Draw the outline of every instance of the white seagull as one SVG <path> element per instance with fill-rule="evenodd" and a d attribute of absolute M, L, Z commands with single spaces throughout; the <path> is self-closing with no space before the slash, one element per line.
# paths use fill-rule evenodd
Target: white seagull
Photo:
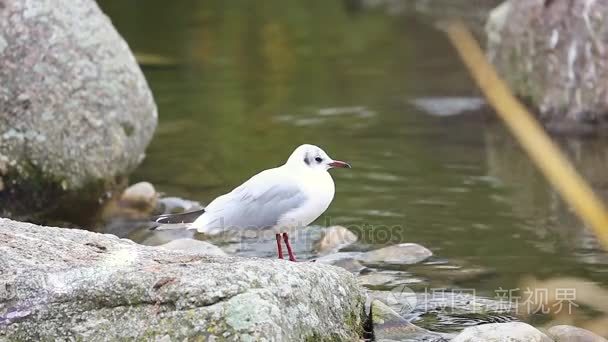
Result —
<path fill-rule="evenodd" d="M 170 214 L 158 216 L 154 221 L 160 224 L 191 223 L 186 227 L 208 235 L 216 235 L 228 230 L 241 229 L 273 229 L 276 233 L 276 237 L 278 258 L 283 259 L 281 236 L 285 242 L 290 261 L 296 261 L 288 236 L 285 231 L 298 227 L 305 227 L 314 221 L 326 210 L 333 199 L 335 191 L 334 181 L 328 171 L 332 168 L 351 168 L 348 163 L 332 159 L 320 148 L 313 145 L 305 144 L 296 148 L 284 165 L 260 172 L 230 192 L 216 198 L 203 209 L 196 211 L 179 214 Z"/>

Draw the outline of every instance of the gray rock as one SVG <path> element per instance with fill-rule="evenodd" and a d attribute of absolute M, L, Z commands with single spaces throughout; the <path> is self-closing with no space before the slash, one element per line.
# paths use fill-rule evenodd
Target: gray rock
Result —
<path fill-rule="evenodd" d="M 343 252 L 331 254 L 315 259 L 315 262 L 332 265 L 343 268 L 351 272 L 351 273 L 358 274 L 367 269 L 367 268 L 360 263 L 356 258 L 363 253 L 360 252 Z"/>
<path fill-rule="evenodd" d="M 404 319 L 395 311 L 385 304 L 378 300 L 373 300 L 371 304 L 371 313 L 374 336 L 376 340 L 409 341 L 449 341 L 440 334 L 418 327 Z"/>
<path fill-rule="evenodd" d="M 289 261 L 208 256 L 138 245 L 128 240 L 85 231 L 46 227 L 0 219 L 0 340 L 85 340 L 89 341 L 157 339 L 179 341 L 187 339 L 219 340 L 356 340 L 360 337 L 364 307 L 364 295 L 351 274 L 338 268 L 312 263 L 293 263 Z"/>
<path fill-rule="evenodd" d="M 346 228 L 341 226 L 333 226 L 325 229 L 323 231 L 321 239 L 315 244 L 315 249 L 320 255 L 324 255 L 337 252 L 339 250 L 356 242 L 358 239 L 357 235 L 352 232 Z"/>
<path fill-rule="evenodd" d="M 394 275 L 389 274 L 380 272 L 376 272 L 367 274 L 358 277 L 359 284 L 365 287 L 369 287 L 371 288 L 384 286 L 395 285 L 394 282 L 396 280 Z"/>
<path fill-rule="evenodd" d="M 604 342 L 608 341 L 604 338 L 595 334 L 592 332 L 585 329 L 567 325 L 559 325 L 551 327 L 547 331 L 547 335 L 554 339 L 555 342 Z"/>
<path fill-rule="evenodd" d="M 339 262 L 341 261 L 348 260 L 357 260 L 365 253 L 359 252 L 338 252 L 340 253 L 336 253 L 320 257 L 316 259 L 316 262 L 321 263 L 332 265 L 334 265 Z"/>
<path fill-rule="evenodd" d="M 588 133 L 606 125 L 608 118 L 608 86 L 605 81 L 608 76 L 608 64 L 604 55 L 608 47 L 608 3 L 604 1 L 570 0 L 508 0 L 494 10 L 489 16 L 486 28 L 488 39 L 488 55 L 501 75 L 507 82 L 516 94 L 526 99 L 540 114 L 540 118 L 548 129 L 555 132 Z"/>
<path fill-rule="evenodd" d="M 359 261 L 351 259 L 344 259 L 340 260 L 336 260 L 333 264 L 335 266 L 340 267 L 352 273 L 357 274 L 361 273 L 362 271 L 366 270 L 366 267 L 362 265 Z"/>
<path fill-rule="evenodd" d="M 383 265 L 409 265 L 421 262 L 432 256 L 432 252 L 426 248 L 418 244 L 412 243 L 402 243 L 400 244 L 394 245 L 382 248 L 364 253 L 359 256 L 359 260 L 365 264 Z"/>
<path fill-rule="evenodd" d="M 191 252 L 195 252 L 199 254 L 211 255 L 220 256 L 226 256 L 227 254 L 220 248 L 208 242 L 192 239 L 188 239 L 184 238 L 171 241 L 165 244 L 158 246 L 160 247 L 172 250 L 179 250 Z"/>
<path fill-rule="evenodd" d="M 91 189 L 88 198 L 97 198 L 113 178 L 127 174 L 140 163 L 157 124 L 157 109 L 148 85 L 128 46 L 93 0 L 5 0 L 0 7 L 0 123 L 0 158 L 8 167 L 0 176 L 12 199 L 16 196 L 36 198 L 43 206 L 52 204 L 57 193 L 73 190 Z M 0 207 L 8 207 L 10 199 L 3 201 L 4 196 L 0 196 Z M 30 192 L 36 189 L 40 194 Z"/>
<path fill-rule="evenodd" d="M 537 329 L 528 324 L 520 322 L 510 322 L 506 323 L 499 323 L 485 324 L 466 328 L 451 341 L 454 342 L 502 342 L 506 341 L 513 342 L 552 342 L 553 340 Z"/>

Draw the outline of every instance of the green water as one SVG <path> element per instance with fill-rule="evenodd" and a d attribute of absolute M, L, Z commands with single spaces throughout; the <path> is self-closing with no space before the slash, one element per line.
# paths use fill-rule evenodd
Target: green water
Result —
<path fill-rule="evenodd" d="M 136 53 L 161 56 L 167 60 L 142 67 L 159 106 L 159 126 L 145 160 L 132 177 L 132 182 L 143 180 L 153 183 L 160 192 L 205 203 L 229 190 L 260 170 L 281 164 L 298 144 L 313 143 L 323 147 L 333 158 L 351 162 L 353 170 L 333 170 L 337 196 L 327 212 L 316 222 L 321 225 L 336 224 L 347 226 L 362 236 L 353 249 L 365 250 L 396 242 L 417 242 L 434 251 L 433 263 L 482 267 L 493 273 L 461 282 L 459 286 L 474 288 L 478 293 L 491 297 L 496 289 L 521 287 L 522 278 L 528 274 L 540 278 L 572 276 L 608 287 L 608 256 L 598 250 L 596 242 L 536 171 L 514 141 L 492 120 L 493 112 L 447 117 L 430 116 L 410 104 L 410 100 L 421 97 L 478 96 L 476 90 L 445 37 L 414 12 L 389 17 L 383 10 L 357 10 L 347 1 L 149 1 L 98 1 Z M 606 142 L 594 140 L 564 140 L 561 144 L 601 194 L 608 190 L 608 151 Z M 418 274 L 430 285 L 442 283 L 431 267 Z"/>

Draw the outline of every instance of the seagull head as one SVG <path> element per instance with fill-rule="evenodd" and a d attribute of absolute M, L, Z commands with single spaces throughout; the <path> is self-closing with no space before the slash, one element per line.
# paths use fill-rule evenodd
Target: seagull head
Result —
<path fill-rule="evenodd" d="M 332 168 L 352 168 L 348 163 L 330 158 L 322 149 L 314 145 L 305 144 L 296 148 L 287 161 L 286 165 L 310 168 L 309 169 L 326 171 Z"/>

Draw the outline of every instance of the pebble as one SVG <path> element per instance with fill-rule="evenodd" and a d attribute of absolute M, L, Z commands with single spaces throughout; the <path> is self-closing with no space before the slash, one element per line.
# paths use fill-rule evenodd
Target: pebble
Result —
<path fill-rule="evenodd" d="M 352 232 L 346 228 L 342 226 L 334 226 L 324 229 L 323 234 L 320 240 L 315 244 L 315 250 L 321 255 L 325 255 L 336 252 L 341 249 L 355 243 L 358 239 L 357 235 Z"/>
<path fill-rule="evenodd" d="M 147 182 L 140 182 L 130 186 L 126 189 L 123 192 L 120 199 L 122 201 L 133 203 L 144 203 L 155 206 L 158 195 L 154 187 L 151 183 Z"/>

